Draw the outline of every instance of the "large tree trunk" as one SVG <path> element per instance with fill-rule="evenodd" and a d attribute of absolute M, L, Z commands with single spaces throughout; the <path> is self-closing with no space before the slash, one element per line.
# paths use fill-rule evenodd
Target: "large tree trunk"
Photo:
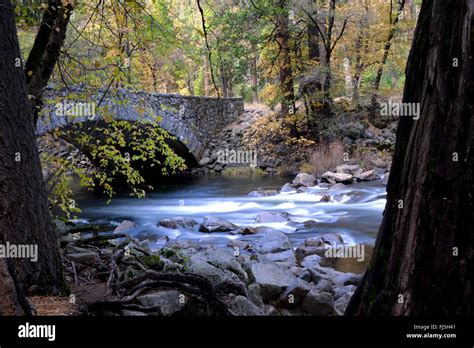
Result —
<path fill-rule="evenodd" d="M 280 65 L 279 70 L 280 86 L 282 97 L 281 108 L 281 112 L 284 116 L 289 113 L 290 106 L 294 107 L 295 94 L 294 91 L 294 80 L 293 76 L 291 55 L 289 43 L 290 38 L 289 27 L 289 20 L 287 11 L 288 7 L 288 0 L 279 0 L 278 4 L 279 10 L 282 12 L 277 15 L 277 25 L 276 40 L 278 44 L 280 52 Z"/>
<path fill-rule="evenodd" d="M 404 102 L 421 102 L 421 116 L 418 122 L 404 117 L 400 120 L 394 159 L 388 186 L 387 204 L 371 264 L 349 305 L 347 315 L 472 315 L 474 307 L 473 284 L 473 272 L 474 256 L 473 248 L 474 144 L 474 21 L 474 0 L 430 0 L 423 3 L 408 64 Z"/>
<path fill-rule="evenodd" d="M 36 145 L 32 113 L 28 102 L 25 78 L 22 67 L 14 63 L 21 57 L 10 0 L 0 0 L 0 142 L 0 242 L 21 245 L 38 245 L 38 261 L 33 263 L 30 259 L 9 259 L 8 263 L 12 265 L 16 271 L 21 288 L 28 289 L 34 285 L 36 289 L 42 292 L 62 292 L 64 285 L 57 237 L 53 233 L 47 199 L 45 192 L 40 162 Z"/>
<path fill-rule="evenodd" d="M 7 260 L 0 258 L 0 316 L 7 316 L 31 314 L 29 305 L 24 296 L 22 291 L 19 287 L 18 283 L 13 275 L 15 272 L 9 269 Z"/>

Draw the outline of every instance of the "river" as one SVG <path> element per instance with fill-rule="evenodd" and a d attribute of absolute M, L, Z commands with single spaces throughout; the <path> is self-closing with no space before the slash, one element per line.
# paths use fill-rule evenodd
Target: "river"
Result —
<path fill-rule="evenodd" d="M 386 201 L 386 187 L 379 181 L 349 185 L 332 189 L 316 186 L 303 193 L 287 193 L 266 197 L 250 197 L 249 193 L 258 189 L 279 189 L 287 180 L 275 177 L 260 177 L 253 179 L 214 177 L 198 177 L 183 180 L 178 184 L 163 185 L 142 199 L 133 198 L 121 195 L 116 197 L 108 204 L 105 200 L 89 194 L 81 195 L 78 200 L 82 212 L 79 216 L 79 222 L 103 225 L 103 230 L 112 229 L 124 220 L 135 221 L 136 227 L 129 232 L 141 239 L 150 239 L 157 247 L 161 237 L 167 236 L 171 239 L 190 239 L 201 243 L 225 245 L 231 239 L 253 240 L 260 235 L 235 235 L 227 233 L 215 233 L 209 234 L 198 232 L 197 228 L 193 230 L 173 230 L 156 225 L 161 219 L 182 216 L 193 218 L 200 223 L 206 215 L 219 216 L 239 226 L 268 226 L 285 232 L 293 242 L 301 242 L 306 238 L 327 233 L 339 233 L 347 244 L 366 243 L 374 243 Z M 301 222 L 312 220 L 317 222 L 316 229 L 309 232 L 297 232 L 295 224 L 289 225 L 285 222 L 258 224 L 253 223 L 257 214 L 263 211 L 277 211 L 290 213 L 292 221 Z M 325 203 L 319 201 L 323 196 L 329 194 L 333 201 Z"/>

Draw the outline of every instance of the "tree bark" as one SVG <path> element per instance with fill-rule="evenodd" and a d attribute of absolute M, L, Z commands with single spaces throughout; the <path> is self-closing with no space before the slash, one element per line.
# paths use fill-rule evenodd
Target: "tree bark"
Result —
<path fill-rule="evenodd" d="M 0 316 L 9 316 L 30 314 L 30 309 L 27 302 L 22 293 L 17 291 L 18 283 L 15 278 L 11 274 L 6 260 L 0 258 Z"/>
<path fill-rule="evenodd" d="M 43 89 L 47 86 L 56 65 L 59 59 L 61 49 L 65 40 L 67 28 L 73 8 L 72 6 L 62 6 L 61 0 L 50 0 L 46 9 L 39 29 L 25 65 L 25 72 L 29 95 L 31 96 L 31 105 L 33 109 L 33 117 L 36 126 L 38 114 L 42 106 L 42 101 Z"/>
<path fill-rule="evenodd" d="M 320 35 L 316 24 L 311 21 L 308 21 L 308 56 L 310 60 L 314 60 L 318 62 L 320 61 L 321 53 L 320 44 Z M 317 21 L 319 17 L 318 9 L 313 7 L 312 17 Z M 319 6 L 316 0 L 309 0 L 308 2 L 310 6 Z"/>
<path fill-rule="evenodd" d="M 12 8 L 10 0 L 0 0 L 0 70 L 0 227 L 0 242 L 21 245 L 38 245 L 38 262 L 25 258 L 16 258 L 7 260 L 17 272 L 19 288 L 28 289 L 33 285 L 41 292 L 49 292 L 58 293 L 63 291 L 64 285 L 61 262 L 57 238 L 53 231 L 36 143 L 32 113 L 28 102 L 25 76 L 21 66 L 14 63 L 21 58 Z"/>
<path fill-rule="evenodd" d="M 320 77 L 321 75 L 319 71 L 312 74 L 310 82 L 306 83 L 303 87 L 303 91 L 307 105 L 309 120 L 314 126 L 314 123 L 320 99 L 320 93 L 322 90 L 322 85 Z M 316 63 L 317 69 L 320 69 L 321 57 L 321 40 L 319 31 L 317 26 L 313 21 L 309 20 L 308 23 L 308 57 L 310 61 Z M 311 15 L 315 21 L 319 20 L 318 3 L 317 1 L 309 0 L 308 3 L 313 9 Z"/>
<path fill-rule="evenodd" d="M 280 65 L 279 69 L 280 87 L 282 96 L 281 109 L 281 113 L 284 115 L 289 114 L 290 106 L 294 108 L 295 93 L 294 92 L 294 80 L 293 76 L 291 55 L 289 43 L 290 38 L 289 27 L 289 20 L 287 11 L 288 9 L 288 0 L 279 0 L 278 5 L 278 10 L 280 11 L 277 16 L 277 23 L 276 40 L 278 44 L 280 52 Z"/>
<path fill-rule="evenodd" d="M 365 64 L 363 57 L 363 53 L 366 54 L 368 50 L 367 39 L 367 32 L 369 12 L 369 8 L 368 1 L 364 0 L 364 3 L 359 4 L 364 6 L 364 14 L 362 18 L 359 23 L 359 29 L 356 41 L 355 48 L 356 52 L 355 65 L 353 80 L 354 92 L 352 98 L 352 102 L 355 107 L 358 108 L 360 107 L 360 89 L 362 74 L 364 70 Z"/>
<path fill-rule="evenodd" d="M 430 0 L 423 3 L 407 68 L 407 76 L 403 101 L 421 103 L 421 118 L 417 121 L 404 117 L 399 123 L 395 153 L 388 188 L 387 204 L 371 264 L 346 311 L 346 315 L 472 315 L 474 307 L 473 284 L 474 253 L 473 248 L 474 145 L 474 34 L 474 0 Z M 455 59 L 459 59 L 459 65 L 453 64 Z"/>

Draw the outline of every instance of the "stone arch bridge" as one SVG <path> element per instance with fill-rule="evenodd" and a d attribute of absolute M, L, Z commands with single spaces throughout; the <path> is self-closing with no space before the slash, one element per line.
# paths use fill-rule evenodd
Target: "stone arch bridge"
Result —
<path fill-rule="evenodd" d="M 175 137 L 194 158 L 196 163 L 200 161 L 210 142 L 217 137 L 224 128 L 238 119 L 244 113 L 244 103 L 242 98 L 219 98 L 186 96 L 174 94 L 164 94 L 141 92 L 133 92 L 126 90 L 99 90 L 91 91 L 78 88 L 66 90 L 56 90 L 49 87 L 44 93 L 45 106 L 37 125 L 37 134 L 41 135 L 58 128 L 64 128 L 71 125 L 104 120 L 105 117 L 133 122 L 146 120 L 158 125 Z"/>

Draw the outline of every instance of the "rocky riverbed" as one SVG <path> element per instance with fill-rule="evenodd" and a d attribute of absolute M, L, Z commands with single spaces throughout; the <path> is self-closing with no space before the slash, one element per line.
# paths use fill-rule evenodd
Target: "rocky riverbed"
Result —
<path fill-rule="evenodd" d="M 210 212 L 199 220 L 189 216 L 170 217 L 159 220 L 156 227 L 170 232 L 154 240 L 146 239 L 136 232 L 135 221 L 124 220 L 112 231 L 102 233 L 95 227 L 82 224 L 74 226 L 57 221 L 57 230 L 61 237 L 68 278 L 88 314 L 112 315 L 342 315 L 371 258 L 373 243 L 359 243 L 342 233 L 325 233 L 320 220 L 312 218 L 303 219 L 281 210 L 263 210 L 256 214 L 254 222 L 250 224 L 235 223 Z M 315 205 L 328 205 L 341 199 L 340 189 L 352 188 L 346 176 L 351 176 L 350 182 L 382 179 L 386 173 L 374 171 L 368 174 L 361 168 L 343 165 L 319 179 L 303 173 L 279 189 L 260 189 L 249 193 L 249 196 L 264 200 L 278 195 L 297 196 L 303 194 L 311 197 Z M 187 236 L 190 232 L 204 236 L 228 236 L 226 243 L 206 243 L 207 238 L 173 238 L 182 233 Z M 301 232 L 300 238 L 294 238 L 288 230 Z M 351 200 L 351 195 L 342 195 Z"/>

